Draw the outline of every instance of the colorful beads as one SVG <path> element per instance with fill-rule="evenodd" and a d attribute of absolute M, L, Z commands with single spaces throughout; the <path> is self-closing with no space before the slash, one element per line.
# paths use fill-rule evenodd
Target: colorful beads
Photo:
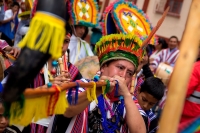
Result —
<path fill-rule="evenodd" d="M 52 83 L 50 81 L 47 85 L 48 88 L 51 88 L 52 87 Z"/>
<path fill-rule="evenodd" d="M 51 74 L 54 75 L 56 74 L 56 69 L 54 67 L 51 71 Z"/>
<path fill-rule="evenodd" d="M 57 61 L 53 61 L 52 64 L 53 67 L 57 67 L 58 66 L 58 62 Z"/>

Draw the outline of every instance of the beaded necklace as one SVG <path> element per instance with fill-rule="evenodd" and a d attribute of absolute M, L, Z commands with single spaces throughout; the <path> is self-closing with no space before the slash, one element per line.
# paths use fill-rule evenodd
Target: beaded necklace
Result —
<path fill-rule="evenodd" d="M 116 106 L 115 110 L 113 111 L 109 105 L 109 103 L 105 100 L 104 99 L 103 95 L 102 95 L 98 97 L 99 104 L 98 102 L 98 108 L 100 109 L 102 118 L 101 119 L 102 126 L 103 128 L 103 132 L 108 133 L 113 133 L 117 130 L 121 131 L 120 130 L 120 126 L 119 123 L 123 121 L 123 115 L 125 104 L 124 106 L 124 101 L 125 100 L 121 99 L 120 100 Z M 111 114 L 112 118 L 115 118 L 115 122 L 111 121 L 113 120 L 109 121 L 107 118 L 107 110 L 109 110 Z"/>

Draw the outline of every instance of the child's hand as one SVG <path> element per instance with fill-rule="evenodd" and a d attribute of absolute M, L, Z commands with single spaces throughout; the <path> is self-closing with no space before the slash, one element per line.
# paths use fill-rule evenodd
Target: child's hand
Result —
<path fill-rule="evenodd" d="M 12 18 L 11 16 L 11 20 L 14 20 L 17 14 L 17 12 L 14 12 Z"/>

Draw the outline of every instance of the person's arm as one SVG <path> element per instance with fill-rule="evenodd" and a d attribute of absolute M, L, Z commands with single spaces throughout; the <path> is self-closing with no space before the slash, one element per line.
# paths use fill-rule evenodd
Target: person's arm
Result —
<path fill-rule="evenodd" d="M 163 50 L 160 52 L 159 53 L 156 58 L 155 58 L 153 62 L 151 62 L 150 67 L 154 69 L 154 72 L 160 63 L 161 63 L 164 51 Z"/>
<path fill-rule="evenodd" d="M 13 20 L 13 17 L 9 18 L 5 20 L 2 20 L 1 23 L 4 24 L 9 22 Z"/>
<path fill-rule="evenodd" d="M 4 16 L 4 20 L 1 21 L 2 25 L 3 24 L 7 23 L 13 20 L 14 19 L 15 19 L 17 13 L 16 11 L 13 15 L 9 12 L 11 11 L 6 11 Z"/>
<path fill-rule="evenodd" d="M 129 91 L 124 78 L 118 76 L 114 76 L 114 81 L 117 80 L 119 84 L 119 95 L 123 96 L 124 98 L 125 107 L 126 111 L 126 124 L 128 125 L 129 131 L 131 133 L 146 133 L 146 130 L 144 121 L 138 110 L 137 105 L 136 107 L 134 100 L 133 102 L 132 96 Z"/>
<path fill-rule="evenodd" d="M 138 110 L 137 105 L 136 107 L 135 103 L 132 98 L 132 96 L 130 93 L 126 95 L 125 94 L 124 99 L 126 111 L 126 122 L 128 126 L 129 130 L 130 133 L 146 133 L 146 130 L 144 121 Z"/>
<path fill-rule="evenodd" d="M 75 116 L 79 114 L 85 110 L 91 102 L 89 100 L 88 102 L 87 96 L 87 92 L 85 91 L 80 93 L 79 93 L 78 97 L 78 101 L 76 105 L 70 105 L 66 110 L 64 114 L 65 117 L 70 118 Z M 97 97 L 102 94 L 102 90 L 101 92 L 102 89 L 99 88 L 99 90 L 97 87 L 96 92 Z"/>
<path fill-rule="evenodd" d="M 69 105 L 69 106 L 66 110 L 64 114 L 64 116 L 68 118 L 73 117 L 79 114 L 86 109 L 91 102 L 89 100 L 88 102 L 87 96 L 87 92 L 85 91 L 80 93 L 79 92 L 77 104 L 75 105 Z M 100 80 L 102 81 L 109 80 L 110 82 L 110 86 L 113 87 L 114 87 L 116 82 L 112 78 L 105 76 L 101 76 Z M 100 96 L 102 93 L 102 88 L 100 87 L 101 88 L 96 88 L 96 97 Z M 109 90 L 112 91 L 112 88 Z"/>

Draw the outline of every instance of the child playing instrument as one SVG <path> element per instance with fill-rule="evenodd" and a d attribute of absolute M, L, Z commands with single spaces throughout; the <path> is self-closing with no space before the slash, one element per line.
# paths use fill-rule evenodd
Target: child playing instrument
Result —
<path fill-rule="evenodd" d="M 160 101 L 164 94 L 165 87 L 161 80 L 157 78 L 153 77 L 148 77 L 150 78 L 145 79 L 144 83 L 138 88 L 137 95 L 137 99 L 139 104 L 144 111 L 145 111 L 149 118 L 150 122 L 149 129 L 149 133 L 155 133 L 158 127 L 158 120 L 157 118 L 152 111 L 152 109 L 150 109 Z"/>

